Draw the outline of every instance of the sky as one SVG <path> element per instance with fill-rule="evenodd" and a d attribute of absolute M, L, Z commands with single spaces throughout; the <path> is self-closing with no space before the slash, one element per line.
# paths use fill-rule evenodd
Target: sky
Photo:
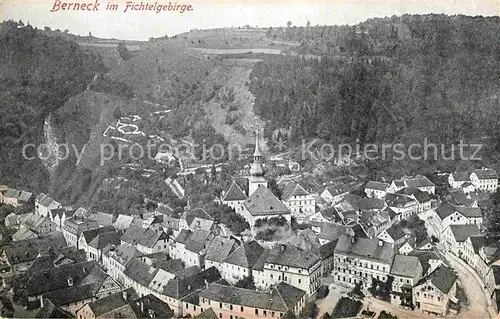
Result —
<path fill-rule="evenodd" d="M 449 0 L 428 1 L 414 0 L 372 0 L 350 1 L 333 0 L 319 1 L 289 0 L 285 1 L 267 0 L 232 1 L 226 0 L 209 1 L 205 0 L 172 0 L 171 3 L 190 4 L 194 10 L 187 12 L 143 12 L 135 11 L 123 12 L 127 0 L 0 0 L 0 20 L 20 20 L 40 28 L 45 26 L 62 30 L 69 29 L 72 34 L 86 35 L 90 32 L 97 37 L 136 40 L 146 40 L 150 37 L 169 36 L 195 29 L 203 29 L 221 27 L 236 27 L 248 24 L 252 26 L 267 27 L 285 26 L 289 20 L 296 26 L 304 25 L 309 21 L 314 25 L 352 25 L 373 17 L 382 17 L 395 15 L 435 13 L 492 16 L 500 16 L 500 0 L 453 1 Z M 71 2 L 100 2 L 99 11 L 64 11 L 50 12 L 56 1 Z M 109 1 L 120 6 L 118 11 L 108 11 L 104 8 Z M 143 2 L 168 4 L 169 0 L 143 0 Z M 141 0 L 134 0 L 136 4 Z"/>

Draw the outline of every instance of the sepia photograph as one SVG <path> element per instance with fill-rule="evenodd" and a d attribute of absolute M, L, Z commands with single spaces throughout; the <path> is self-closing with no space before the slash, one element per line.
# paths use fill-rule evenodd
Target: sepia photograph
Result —
<path fill-rule="evenodd" d="M 151 319 L 188 318 L 213 319 L 307 319 L 500 318 L 500 2 L 496 0 L 317 0 L 218 0 L 0 0 L 0 318 Z"/>

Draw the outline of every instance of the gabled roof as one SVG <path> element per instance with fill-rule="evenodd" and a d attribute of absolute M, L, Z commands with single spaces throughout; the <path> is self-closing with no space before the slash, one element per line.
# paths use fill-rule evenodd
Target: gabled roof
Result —
<path fill-rule="evenodd" d="M 23 202 L 27 202 L 32 198 L 33 194 L 33 193 L 21 190 L 20 194 L 18 198 L 19 201 Z"/>
<path fill-rule="evenodd" d="M 104 226 L 106 227 L 101 227 L 88 230 L 82 232 L 81 237 L 82 235 L 86 242 L 88 244 L 99 235 L 104 233 L 113 232 L 116 230 L 111 226 Z"/>
<path fill-rule="evenodd" d="M 242 201 L 247 199 L 247 197 L 243 190 L 240 187 L 234 180 L 225 194 L 222 199 L 224 201 Z"/>
<path fill-rule="evenodd" d="M 101 316 L 116 309 L 127 305 L 129 301 L 123 298 L 124 292 L 120 292 L 104 297 L 88 303 L 89 308 L 91 309 L 95 317 Z M 132 297 L 129 299 L 137 299 L 137 295 L 132 288 L 125 289 L 125 293 Z"/>
<path fill-rule="evenodd" d="M 66 242 L 62 233 L 60 232 L 54 232 L 52 233 L 45 234 L 39 238 L 27 239 L 13 242 L 3 248 L 6 255 L 8 261 L 10 265 L 12 265 L 36 259 L 36 258 L 40 252 L 49 250 L 50 249 L 54 249 L 61 248 L 66 246 Z"/>
<path fill-rule="evenodd" d="M 119 245 L 120 244 L 120 240 L 121 234 L 113 230 L 113 231 L 102 233 L 98 235 L 88 243 L 89 246 L 99 250 L 101 250 L 109 244 Z"/>
<path fill-rule="evenodd" d="M 336 196 L 342 194 L 347 193 L 351 190 L 350 189 L 347 185 L 342 184 L 338 184 L 336 185 L 327 187 L 325 190 L 326 191 L 329 193 L 331 194 L 329 195 Z"/>
<path fill-rule="evenodd" d="M 401 238 L 406 236 L 406 233 L 403 227 L 398 223 L 399 224 L 394 224 L 386 230 L 387 232 L 391 237 L 395 241 Z"/>
<path fill-rule="evenodd" d="M 211 267 L 207 269 L 197 273 L 191 276 L 180 278 L 176 277 L 168 281 L 167 285 L 164 286 L 163 290 L 163 294 L 174 298 L 178 300 L 199 289 L 203 287 L 208 283 L 211 283 L 221 279 L 219 271 L 214 267 Z"/>
<path fill-rule="evenodd" d="M 409 196 L 413 196 L 419 203 L 422 203 L 430 201 L 431 199 L 430 195 L 426 192 L 422 191 L 419 189 L 415 187 L 408 187 L 403 189 L 402 189 L 397 192 L 398 193 Z"/>
<path fill-rule="evenodd" d="M 451 215 L 455 212 L 455 207 L 450 204 L 446 202 L 441 204 L 435 210 L 437 214 L 442 220 Z"/>
<path fill-rule="evenodd" d="M 72 316 L 71 314 L 67 312 L 55 305 L 49 300 L 44 300 L 44 306 L 36 313 L 35 318 L 71 318 Z"/>
<path fill-rule="evenodd" d="M 382 191 L 386 191 L 389 187 L 390 185 L 387 183 L 374 181 L 370 181 L 366 183 L 365 188 L 366 189 L 372 189 Z"/>
<path fill-rule="evenodd" d="M 143 286 L 148 287 L 155 276 L 158 270 L 135 257 L 133 257 L 127 265 L 124 271 L 124 275 L 128 277 L 139 284 Z"/>
<path fill-rule="evenodd" d="M 68 278 L 71 277 L 73 281 L 73 285 L 79 285 L 80 281 L 87 276 L 94 267 L 99 267 L 96 261 L 88 261 L 85 262 L 61 265 L 61 266 L 38 272 L 32 274 L 28 281 L 27 288 L 28 294 L 31 296 L 37 296 L 46 292 L 67 288 L 69 287 Z"/>
<path fill-rule="evenodd" d="M 204 220 L 213 221 L 213 217 L 208 214 L 203 208 L 197 208 L 195 209 L 189 210 L 184 212 L 180 219 L 185 219 L 187 223 L 187 225 L 191 225 L 195 218 L 204 219 Z"/>
<path fill-rule="evenodd" d="M 131 225 L 134 219 L 134 217 L 133 216 L 120 214 L 117 218 L 113 225 L 116 229 L 120 230 L 124 230 L 128 229 Z"/>
<path fill-rule="evenodd" d="M 254 308 L 263 309 L 274 311 L 283 312 L 293 309 L 298 302 L 304 295 L 305 291 L 282 282 L 276 286 L 272 288 L 270 292 L 258 291 L 247 289 L 217 284 L 212 284 L 206 289 L 200 293 L 200 297 L 219 302 L 232 304 Z"/>
<path fill-rule="evenodd" d="M 358 238 L 342 235 L 337 243 L 335 250 L 335 254 L 342 254 L 361 257 L 362 258 L 382 261 L 387 263 L 391 263 L 394 255 L 394 245 L 389 243 L 382 242 L 375 238 L 374 239 L 362 238 Z"/>
<path fill-rule="evenodd" d="M 219 319 L 219 317 L 215 314 L 214 310 L 210 307 L 195 317 L 195 318 L 200 319 Z"/>
<path fill-rule="evenodd" d="M 469 173 L 467 172 L 453 172 L 455 173 L 451 173 L 451 177 L 452 177 L 454 181 L 458 182 L 459 181 L 466 182 L 464 181 L 469 181 Z"/>
<path fill-rule="evenodd" d="M 134 300 L 134 302 L 138 309 L 141 309 L 141 303 L 144 308 L 144 314 L 140 316 L 143 318 L 160 318 L 162 319 L 171 318 L 175 315 L 168 304 L 152 294 L 147 295 L 142 297 L 138 299 Z M 153 312 L 154 314 L 152 317 L 149 312 Z"/>
<path fill-rule="evenodd" d="M 406 187 L 418 187 L 416 188 L 422 187 L 435 186 L 435 184 L 431 182 L 428 178 L 422 175 L 417 175 L 413 178 L 405 178 L 404 181 Z"/>
<path fill-rule="evenodd" d="M 489 169 L 485 169 L 477 169 L 472 172 L 475 173 L 479 179 L 498 179 L 498 175 L 495 170 Z"/>
<path fill-rule="evenodd" d="M 41 193 L 36 196 L 36 201 L 41 205 L 47 207 L 51 205 L 54 201 L 52 198 L 44 193 Z"/>
<path fill-rule="evenodd" d="M 243 204 L 252 216 L 266 215 L 273 214 L 285 213 L 289 213 L 287 208 L 266 186 L 260 185 Z"/>
<path fill-rule="evenodd" d="M 282 199 L 285 201 L 289 200 L 292 196 L 307 196 L 311 194 L 305 190 L 301 185 L 293 181 L 290 181 L 285 187 L 282 193 Z"/>
<path fill-rule="evenodd" d="M 142 255 L 135 247 L 135 246 L 128 244 L 121 244 L 121 245 L 115 248 L 116 249 L 111 249 L 109 252 L 110 257 L 111 257 L 120 263 L 120 264 L 125 265 L 134 257 L 137 257 Z"/>
<path fill-rule="evenodd" d="M 21 193 L 21 191 L 16 189 L 10 188 L 6 190 L 6 192 L 2 195 L 6 198 L 15 198 L 17 199 Z"/>
<path fill-rule="evenodd" d="M 146 247 L 153 247 L 159 240 L 166 239 L 167 235 L 163 231 L 150 228 L 146 229 L 138 226 L 130 226 L 126 231 L 122 237 L 121 240 L 132 245 L 139 244 Z"/>
<path fill-rule="evenodd" d="M 360 210 L 383 209 L 386 205 L 384 200 L 373 198 L 367 198 L 361 197 L 353 194 L 349 194 L 344 197 L 344 202 L 348 202 L 354 209 L 359 210 Z"/>
<path fill-rule="evenodd" d="M 254 240 L 249 242 L 245 243 L 234 250 L 224 261 L 224 262 L 246 268 L 252 268 L 264 251 L 264 248 L 260 245 Z"/>
<path fill-rule="evenodd" d="M 337 224 L 323 223 L 321 228 L 321 232 L 319 233 L 318 238 L 330 241 L 334 241 L 338 239 L 343 234 L 352 234 L 352 232 L 349 228 L 348 226 L 341 225 Z"/>
<path fill-rule="evenodd" d="M 398 194 L 388 193 L 385 198 L 385 202 L 386 201 L 388 206 L 393 207 L 404 207 L 409 204 L 413 202 L 413 204 L 417 202 L 412 198 L 408 196 L 402 194 Z"/>
<path fill-rule="evenodd" d="M 341 217 L 337 211 L 335 207 L 329 207 L 325 209 L 320 211 L 321 215 L 328 220 L 333 221 L 340 221 L 341 219 Z"/>
<path fill-rule="evenodd" d="M 237 246 L 236 242 L 230 238 L 226 238 L 218 236 L 214 238 L 214 239 L 210 245 L 205 256 L 205 260 L 208 260 L 217 262 L 221 262 L 231 254 Z"/>
<path fill-rule="evenodd" d="M 421 274 L 419 272 L 422 268 L 419 259 L 415 256 L 399 255 L 399 254 L 394 256 L 393 262 L 391 268 L 390 274 L 395 276 L 415 278 L 417 276 Z"/>
<path fill-rule="evenodd" d="M 471 207 L 455 206 L 455 210 L 460 213 L 464 216 L 470 218 L 479 218 L 483 217 L 482 212 L 480 207 Z"/>
<path fill-rule="evenodd" d="M 425 282 L 429 279 L 433 285 L 443 293 L 446 294 L 449 292 L 455 283 L 457 281 L 458 277 L 453 270 L 442 264 L 437 268 L 433 272 L 423 279 L 422 278 L 421 283 Z"/>
<path fill-rule="evenodd" d="M 415 249 L 408 253 L 409 256 L 416 256 L 419 260 L 423 268 L 423 273 L 427 273 L 428 269 L 430 268 L 430 264 L 429 261 L 432 260 L 440 260 L 439 256 L 434 252 L 433 251 L 423 250 L 417 250 Z"/>
<path fill-rule="evenodd" d="M 268 255 L 265 261 L 267 263 L 285 266 L 300 268 L 304 269 L 308 269 L 317 263 L 320 259 L 319 257 L 313 254 L 298 247 L 291 245 L 281 244 L 277 244 L 270 250 Z"/>
<path fill-rule="evenodd" d="M 464 242 L 471 236 L 475 236 L 480 235 L 481 232 L 479 228 L 476 224 L 470 224 L 468 225 L 450 225 L 449 227 L 452 232 L 454 237 L 457 242 Z"/>
<path fill-rule="evenodd" d="M 200 229 L 197 229 L 191 233 L 187 239 L 186 244 L 186 249 L 192 252 L 199 253 L 205 246 L 210 237 L 211 233 L 208 231 Z"/>

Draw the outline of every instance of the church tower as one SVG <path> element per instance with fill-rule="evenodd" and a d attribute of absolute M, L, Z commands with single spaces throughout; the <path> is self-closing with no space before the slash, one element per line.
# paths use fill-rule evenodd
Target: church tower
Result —
<path fill-rule="evenodd" d="M 256 131 L 256 139 L 255 150 L 253 156 L 253 163 L 251 164 L 250 171 L 249 185 L 248 188 L 249 189 L 248 196 L 249 196 L 261 185 L 267 187 L 267 181 L 264 177 L 264 170 L 262 164 L 262 155 L 260 150 L 259 141 L 259 133 L 260 132 Z"/>

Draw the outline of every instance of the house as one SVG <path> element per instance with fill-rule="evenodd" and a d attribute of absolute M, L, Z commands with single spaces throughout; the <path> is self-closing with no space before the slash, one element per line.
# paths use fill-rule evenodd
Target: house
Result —
<path fill-rule="evenodd" d="M 5 217 L 4 222 L 5 227 L 14 227 L 18 226 L 19 222 L 18 217 L 14 212 L 12 212 Z"/>
<path fill-rule="evenodd" d="M 478 201 L 472 198 L 471 193 L 465 193 L 464 189 L 460 188 L 456 189 L 449 189 L 448 191 L 448 195 L 445 197 L 446 201 L 453 205 L 458 206 L 474 207 L 478 207 Z"/>
<path fill-rule="evenodd" d="M 192 295 L 197 293 L 197 291 L 211 283 L 215 282 L 221 279 L 220 273 L 214 266 L 201 271 L 197 271 L 196 273 L 180 277 L 176 276 L 175 278 L 169 280 L 167 284 L 163 288 L 162 296 L 164 296 L 162 300 L 168 304 L 175 314 L 176 318 L 183 317 L 183 307 L 182 300 Z"/>
<path fill-rule="evenodd" d="M 448 175 L 448 184 L 449 184 L 451 188 L 457 188 L 461 187 L 462 184 L 470 181 L 469 173 L 467 172 L 455 172 Z"/>
<path fill-rule="evenodd" d="M 434 251 L 417 250 L 413 250 L 407 254 L 410 256 L 414 256 L 418 258 L 422 267 L 423 272 L 423 276 L 426 276 L 431 273 L 441 265 L 444 263 Z"/>
<path fill-rule="evenodd" d="M 195 208 L 197 209 L 189 210 L 185 211 L 180 218 L 179 222 L 179 226 L 180 230 L 191 230 L 193 231 L 197 229 L 201 229 L 207 231 L 211 231 L 214 224 L 214 218 L 208 214 L 203 208 Z"/>
<path fill-rule="evenodd" d="M 368 181 L 363 189 L 368 197 L 373 198 L 383 199 L 387 193 L 389 189 L 390 185 L 388 183 L 372 181 Z"/>
<path fill-rule="evenodd" d="M 76 313 L 76 318 L 94 319 L 99 318 L 116 318 L 120 317 L 127 318 L 141 318 L 135 307 L 133 309 L 130 305 L 136 305 L 132 302 L 138 298 L 137 294 L 131 288 L 118 292 L 97 300 L 88 303 L 79 309 Z"/>
<path fill-rule="evenodd" d="M 473 171 L 470 175 L 470 181 L 476 188 L 476 189 L 484 191 L 488 193 L 495 192 L 498 188 L 498 174 L 492 169 L 483 168 L 481 169 L 477 169 Z"/>
<path fill-rule="evenodd" d="M 205 265 L 207 268 L 214 267 L 219 270 L 220 273 L 223 273 L 223 262 L 238 246 L 237 242 L 231 238 L 225 238 L 217 235 L 211 243 L 207 250 L 205 257 Z"/>
<path fill-rule="evenodd" d="M 320 280 L 322 275 L 321 268 L 321 261 L 320 257 L 293 245 L 281 244 L 277 244 L 271 248 L 261 261 L 253 267 L 252 274 L 255 286 L 259 289 L 267 289 L 271 286 L 279 283 L 284 282 L 305 291 L 307 296 L 311 296 L 316 292 L 320 285 Z"/>
<path fill-rule="evenodd" d="M 255 241 L 251 241 L 243 244 L 235 249 L 222 263 L 223 269 L 221 273 L 222 277 L 232 284 L 234 284 L 238 281 L 246 277 L 252 277 L 252 269 L 263 256 L 265 249 Z"/>
<path fill-rule="evenodd" d="M 98 212 L 94 214 L 91 214 L 87 217 L 90 219 L 96 220 L 98 223 L 100 227 L 111 226 L 113 225 L 114 217 L 114 215 L 110 213 Z"/>
<path fill-rule="evenodd" d="M 46 251 L 42 251 L 32 263 L 28 270 L 30 274 L 31 273 L 50 269 L 64 265 L 69 264 L 78 263 L 87 261 L 84 251 L 78 250 L 74 247 L 67 246 L 62 248 L 53 249 Z"/>
<path fill-rule="evenodd" d="M 356 283 L 361 283 L 362 287 L 370 287 L 372 283 L 372 278 L 382 281 L 386 281 L 389 274 L 393 259 L 394 253 L 394 245 L 378 239 L 359 238 L 342 235 L 337 243 L 334 254 L 335 258 L 334 269 L 333 273 L 334 279 L 338 284 L 354 287 Z"/>
<path fill-rule="evenodd" d="M 359 217 L 359 224 L 363 229 L 367 236 L 371 238 L 378 236 L 379 234 L 388 229 L 391 225 L 391 220 L 389 215 L 386 211 L 370 210 L 362 211 Z"/>
<path fill-rule="evenodd" d="M 412 289 L 413 297 L 413 301 L 416 307 L 416 311 L 427 314 L 443 316 L 447 316 L 450 305 L 457 303 L 456 294 L 456 284 L 458 277 L 452 270 L 444 265 L 441 265 L 431 273 L 419 281 L 416 286 Z"/>
<path fill-rule="evenodd" d="M 152 282 L 158 272 L 157 268 L 150 265 L 139 258 L 135 257 L 132 257 L 125 267 L 123 273 L 124 279 L 124 286 L 128 288 L 132 287 L 138 295 L 142 296 L 153 293 L 156 291 L 155 287 Z"/>
<path fill-rule="evenodd" d="M 378 238 L 384 241 L 385 242 L 392 244 L 397 248 L 401 247 L 406 241 L 412 237 L 411 232 L 404 228 L 399 223 L 393 225 L 389 228 L 385 230 L 378 235 Z"/>
<path fill-rule="evenodd" d="M 211 309 L 214 313 L 218 314 L 218 318 L 226 319 L 235 318 L 243 318 L 252 319 L 272 317 L 278 318 L 289 312 L 299 315 L 307 301 L 307 297 L 305 291 L 288 284 L 281 282 L 267 291 L 258 291 L 217 284 L 210 284 L 207 289 L 203 290 L 199 295 L 200 300 L 199 304 L 204 309 Z"/>
<path fill-rule="evenodd" d="M 56 250 L 67 246 L 63 235 L 59 232 L 45 234 L 41 237 L 17 241 L 11 243 L 3 248 L 3 252 L 0 258 L 3 270 L 2 270 L 5 275 L 8 273 L 12 275 L 28 271 L 34 261 L 41 252 L 45 252 L 51 249 Z"/>
<path fill-rule="evenodd" d="M 87 289 L 83 287 L 88 283 L 84 279 L 92 273 L 93 268 L 100 266 L 94 261 L 85 262 L 65 264 L 58 267 L 43 270 L 31 273 L 26 285 L 28 304 L 28 309 L 35 309 L 40 307 L 45 295 L 50 295 L 52 299 L 56 299 L 57 294 L 65 295 L 69 295 L 71 291 L 75 291 L 78 296 L 78 290 Z M 82 305 L 89 300 L 80 299 L 79 301 Z M 62 299 L 68 296 L 61 296 Z M 72 306 L 75 306 L 74 301 Z M 74 286 L 79 288 L 73 288 Z"/>
<path fill-rule="evenodd" d="M 395 220 L 400 221 L 403 219 L 406 219 L 412 215 L 417 214 L 418 210 L 418 202 L 412 197 L 397 193 L 387 193 L 385 199 L 388 207 L 392 209 L 396 214 Z"/>
<path fill-rule="evenodd" d="M 420 189 L 413 187 L 407 187 L 397 192 L 410 197 L 414 199 L 418 204 L 417 212 L 418 214 L 424 212 L 425 212 L 431 209 L 432 201 L 431 196 L 426 192 L 420 190 Z"/>
<path fill-rule="evenodd" d="M 11 205 L 15 207 L 19 206 L 20 204 L 18 199 L 21 193 L 21 191 L 16 189 L 10 188 L 9 188 L 4 192 L 3 193 L 3 197 L 2 202 L 7 205 Z"/>
<path fill-rule="evenodd" d="M 434 217 L 435 223 L 437 227 L 438 232 L 442 233 L 448 226 L 453 225 L 468 225 L 470 224 L 480 226 L 483 221 L 483 215 L 480 207 L 475 207 L 455 206 L 445 202 L 438 206 L 435 211 Z"/>
<path fill-rule="evenodd" d="M 414 248 L 412 244 L 412 241 L 408 240 L 404 243 L 404 244 L 400 246 L 398 250 L 399 254 L 404 255 L 408 255 L 412 250 L 413 252 Z"/>
<path fill-rule="evenodd" d="M 169 247 L 170 258 L 181 259 L 187 267 L 192 266 L 197 266 L 203 269 L 205 266 L 205 262 L 204 257 L 208 248 L 214 237 L 212 232 L 200 229 L 193 230 L 195 231 L 183 229 L 176 238 L 174 244 Z"/>
<path fill-rule="evenodd" d="M 38 238 L 38 235 L 30 229 L 25 226 L 21 226 L 13 235 L 12 233 L 12 241 L 16 241 L 25 240 L 29 239 Z"/>
<path fill-rule="evenodd" d="M 445 244 L 445 247 L 457 256 L 462 257 L 465 244 L 466 240 L 471 236 L 476 236 L 482 234 L 478 226 L 473 224 L 469 224 L 461 225 L 451 225 L 446 228 L 443 232 L 443 240 Z"/>
<path fill-rule="evenodd" d="M 76 211 L 69 208 L 57 208 L 55 209 L 51 209 L 49 212 L 49 216 L 50 220 L 54 222 L 57 226 L 57 230 L 62 230 L 65 223 L 67 219 L 73 217 L 75 212 Z"/>
<path fill-rule="evenodd" d="M 122 287 L 104 271 L 100 267 L 96 266 L 91 269 L 88 275 L 83 278 L 80 282 L 75 282 L 75 278 L 72 277 L 70 273 L 67 277 L 68 286 L 41 294 L 41 301 L 50 300 L 51 303 L 63 310 L 74 315 L 79 308 L 83 305 L 94 300 L 105 297 L 120 291 Z"/>
<path fill-rule="evenodd" d="M 121 239 L 122 244 L 127 243 L 134 246 L 141 252 L 144 254 L 149 254 L 154 252 L 163 251 L 168 251 L 169 247 L 168 238 L 170 237 L 162 230 L 158 230 L 151 228 L 144 229 L 144 228 L 136 226 L 130 226 L 123 235 Z"/>
<path fill-rule="evenodd" d="M 100 233 L 91 240 L 87 245 L 87 250 L 86 252 L 89 259 L 98 261 L 99 263 L 103 264 L 103 260 L 104 250 L 107 246 L 112 245 L 116 246 L 120 245 L 121 241 L 121 234 L 114 230 L 111 231 Z"/>
<path fill-rule="evenodd" d="M 300 224 L 304 221 L 310 216 L 315 213 L 315 201 L 314 197 L 299 184 L 293 181 L 287 183 L 282 193 L 282 197 L 281 198 L 284 204 L 287 206 L 291 213 L 296 219 Z"/>
<path fill-rule="evenodd" d="M 29 213 L 24 215 L 19 218 L 19 223 L 32 231 L 37 234 L 42 234 L 57 231 L 57 224 L 53 222 L 47 217 L 46 217 L 32 213 Z"/>
<path fill-rule="evenodd" d="M 113 224 L 113 227 L 118 230 L 126 230 L 133 224 L 135 217 L 133 216 L 121 214 L 120 213 Z"/>
<path fill-rule="evenodd" d="M 288 223 L 291 223 L 291 214 L 287 207 L 265 186 L 261 185 L 255 189 L 248 199 L 243 202 L 243 210 L 241 214 L 249 224 L 252 232 L 255 232 L 255 221 L 262 219 L 267 219 L 275 217 L 284 217 Z"/>
<path fill-rule="evenodd" d="M 323 245 L 329 242 L 336 241 L 340 238 L 341 235 L 346 234 L 350 235 L 354 235 L 353 229 L 349 227 L 344 225 L 334 224 L 322 224 L 320 228 L 320 231 L 317 237 L 318 241 L 320 245 Z"/>
<path fill-rule="evenodd" d="M 412 307 L 413 303 L 412 296 L 412 289 L 423 276 L 423 268 L 417 256 L 395 255 L 392 264 L 390 274 L 394 279 L 392 283 L 391 303 L 408 307 Z"/>
<path fill-rule="evenodd" d="M 309 216 L 309 222 L 315 222 L 319 224 L 326 223 L 338 223 L 342 222 L 342 219 L 340 215 L 336 210 L 335 207 L 329 207 L 324 209 L 323 209 Z"/>
<path fill-rule="evenodd" d="M 36 214 L 46 217 L 50 216 L 49 215 L 50 210 L 62 207 L 60 203 L 56 201 L 49 196 L 43 193 L 41 193 L 36 196 L 35 201 L 35 208 Z"/>
<path fill-rule="evenodd" d="M 126 267 L 132 258 L 144 255 L 133 246 L 128 244 L 122 244 L 116 247 L 110 245 L 108 249 L 103 249 L 103 264 L 106 269 L 111 276 L 124 286 L 125 284 L 125 277 L 124 272 Z"/>
<path fill-rule="evenodd" d="M 336 185 L 327 187 L 325 189 L 320 195 L 326 202 L 331 204 L 335 204 L 343 200 L 344 197 L 349 194 L 350 189 L 347 185 L 339 184 Z"/>
<path fill-rule="evenodd" d="M 35 318 L 71 318 L 72 316 L 73 315 L 56 306 L 49 300 L 43 300 L 43 302 L 42 306 L 39 310 L 35 315 Z"/>
<path fill-rule="evenodd" d="M 223 192 L 221 199 L 222 204 L 225 204 L 229 206 L 234 209 L 236 213 L 241 213 L 243 209 L 243 202 L 248 198 L 243 190 L 236 181 L 233 181 L 231 185 L 229 186 L 228 190 Z"/>
<path fill-rule="evenodd" d="M 417 175 L 413 178 L 409 177 L 404 177 L 399 180 L 394 180 L 391 184 L 391 192 L 396 192 L 404 188 L 413 187 L 418 189 L 429 194 L 435 194 L 435 184 L 431 182 L 428 178 L 422 175 Z"/>
<path fill-rule="evenodd" d="M 72 217 L 65 220 L 63 227 L 63 231 L 64 237 L 69 246 L 74 246 L 78 248 L 79 240 L 80 236 L 84 231 L 99 228 L 98 224 L 95 220 L 91 220 L 83 217 Z"/>
<path fill-rule="evenodd" d="M 79 237 L 77 247 L 85 251 L 87 255 L 87 258 L 90 259 L 96 260 L 96 257 L 92 258 L 91 259 L 90 252 L 88 246 L 89 243 L 93 240 L 100 234 L 102 234 L 108 232 L 113 232 L 115 231 L 113 227 L 111 226 L 107 226 L 105 227 L 100 227 L 82 231 L 82 232 Z"/>

